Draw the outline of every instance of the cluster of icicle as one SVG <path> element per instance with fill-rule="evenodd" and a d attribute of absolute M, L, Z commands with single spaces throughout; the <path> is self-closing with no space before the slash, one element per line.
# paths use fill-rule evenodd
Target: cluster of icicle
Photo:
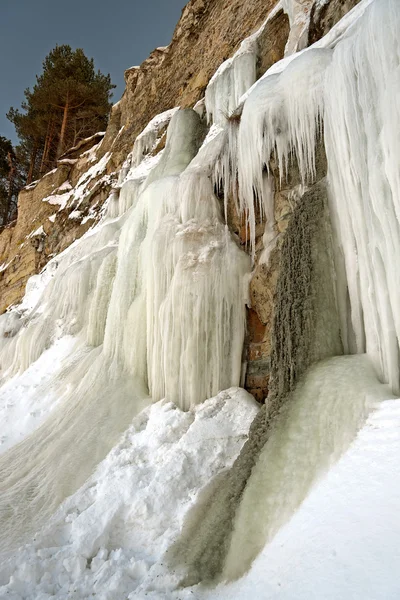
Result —
<path fill-rule="evenodd" d="M 35 308 L 24 317 L 13 310 L 0 318 L 2 332 L 0 358 L 4 379 L 25 370 L 60 336 L 68 334 L 76 337 L 76 350 L 60 366 L 47 386 L 56 388 L 59 402 L 45 423 L 21 443 L 0 457 L 0 518 L 3 532 L 0 551 L 14 546 L 51 515 L 62 500 L 81 485 L 116 442 L 134 415 L 148 403 L 166 397 L 184 410 L 240 382 L 242 370 L 242 350 L 245 328 L 246 277 L 250 268 L 250 260 L 233 239 L 225 223 L 208 174 L 212 167 L 207 148 L 199 151 L 204 135 L 204 125 L 196 111 L 186 109 L 174 113 L 168 129 L 166 148 L 157 159 L 148 161 L 147 167 L 135 167 L 136 157 L 121 176 L 119 197 L 124 208 L 129 207 L 122 216 L 110 217 L 120 213 L 114 193 L 109 201 L 109 213 L 103 222 L 50 263 L 43 276 L 48 282 Z M 39 385 L 37 394 L 46 393 Z"/>
<path fill-rule="evenodd" d="M 236 199 L 238 209 L 247 220 L 253 257 L 255 248 L 255 224 L 257 213 L 267 219 L 267 230 L 274 227 L 273 193 L 269 180 L 270 158 L 274 156 L 282 179 L 286 176 L 288 166 L 293 159 L 297 162 L 303 184 L 311 183 L 315 174 L 315 154 L 317 145 L 322 136 L 327 157 L 331 215 L 336 241 L 336 270 L 342 334 L 346 352 L 368 353 L 382 381 L 389 382 L 394 392 L 399 392 L 400 290 L 400 171 L 398 159 L 400 154 L 399 107 L 400 50 L 398 37 L 400 6 L 396 0 L 365 0 L 349 14 L 345 24 L 341 23 L 316 45 L 273 66 L 246 94 L 224 132 L 223 150 L 216 165 L 215 181 Z M 217 105 L 210 93 L 206 98 L 213 103 L 206 109 L 209 115 L 216 114 L 218 106 L 229 104 L 220 97 Z M 241 57 L 239 53 L 236 68 L 230 63 L 228 71 L 235 74 L 235 89 L 239 87 Z M 221 69 L 221 77 L 226 80 L 225 70 Z"/>
<path fill-rule="evenodd" d="M 131 208 L 120 218 L 108 219 L 93 235 L 89 235 L 60 257 L 58 267 L 37 306 L 26 321 L 20 320 L 21 331 L 5 339 L 1 359 L 2 369 L 10 374 L 26 369 L 56 337 L 58 327 L 65 334 L 79 335 L 89 347 L 101 347 L 110 372 L 126 372 L 140 379 L 154 400 L 166 397 L 185 409 L 216 394 L 220 390 L 240 383 L 242 347 L 245 329 L 245 293 L 244 276 L 249 270 L 249 258 L 235 243 L 223 221 L 207 170 L 211 169 L 201 151 L 193 162 L 204 136 L 204 127 L 197 112 L 188 109 L 168 112 L 160 124 L 172 117 L 165 151 L 146 179 L 142 177 L 129 178 L 120 185 L 119 204 Z M 133 171 L 140 160 L 134 146 Z M 2 318 L 15 320 L 15 312 Z"/>

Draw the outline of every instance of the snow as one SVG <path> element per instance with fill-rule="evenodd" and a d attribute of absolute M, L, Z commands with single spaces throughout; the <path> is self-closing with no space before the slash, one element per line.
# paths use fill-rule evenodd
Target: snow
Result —
<path fill-rule="evenodd" d="M 19 551 L 17 555 L 4 562 L 0 568 L 0 596 L 33 600 L 48 594 L 57 599 L 72 597 L 81 598 L 93 597 L 112 600 L 134 596 L 135 587 L 140 598 L 140 586 L 147 587 L 149 581 L 156 584 L 160 562 L 164 553 L 178 534 L 185 516 L 201 491 L 216 475 L 230 466 L 246 440 L 248 428 L 258 409 L 252 397 L 243 390 L 233 387 L 188 412 L 183 412 L 172 403 L 161 401 L 144 410 L 133 422 L 119 442 L 81 489 L 64 503 L 48 525 L 36 537 L 35 541 Z"/>
<path fill-rule="evenodd" d="M 74 210 L 69 214 L 68 218 L 74 220 L 80 220 L 82 217 L 82 212 L 78 210 Z"/>
<path fill-rule="evenodd" d="M 353 355 L 326 359 L 311 367 L 293 392 L 292 397 L 263 448 L 249 479 L 235 517 L 233 532 L 226 558 L 222 578 L 228 580 L 236 579 L 244 574 L 258 554 L 274 537 L 277 532 L 293 515 L 306 497 L 312 487 L 337 461 L 348 448 L 371 410 L 379 402 L 393 397 L 390 387 L 380 384 L 366 355 Z"/>
<path fill-rule="evenodd" d="M 308 600 L 312 598 L 336 599 L 397 600 L 400 586 L 397 575 L 400 563 L 398 544 L 400 527 L 397 515 L 400 498 L 400 479 L 398 469 L 400 446 L 400 400 L 388 400 L 381 403 L 371 415 L 346 454 L 316 485 L 296 513 L 257 557 L 248 573 L 238 581 L 213 588 L 202 586 L 174 590 L 178 581 L 165 571 L 163 554 L 178 534 L 185 517 L 203 488 L 222 470 L 231 464 L 245 439 L 248 426 L 256 408 L 244 391 L 231 389 L 185 414 L 169 402 L 161 401 L 138 415 L 120 441 L 81 489 L 63 504 L 47 526 L 36 535 L 36 539 L 0 566 L 0 595 L 15 600 L 36 600 L 46 594 L 61 600 L 72 596 L 81 600 L 92 597 L 104 600 L 147 598 L 162 600 L 211 599 Z"/>
<path fill-rule="evenodd" d="M 7 263 L 2 263 L 0 266 L 0 272 L 5 271 L 11 263 L 13 261 L 11 261 Z"/>
<path fill-rule="evenodd" d="M 77 209 L 87 194 L 91 192 L 89 185 L 104 172 L 111 157 L 111 153 L 109 152 L 82 174 L 74 188 L 72 188 L 71 184 L 68 180 L 60 186 L 50 195 L 44 198 L 43 201 L 53 205 L 59 205 L 59 212 L 64 210 L 66 207 Z M 106 183 L 111 179 L 112 175 L 104 175 L 101 179 L 102 182 Z M 78 218 L 78 211 L 74 210 L 70 212 L 75 216 L 70 216 L 71 219 Z M 90 154 L 88 157 L 88 162 L 92 162 L 94 155 Z M 92 152 L 93 148 L 89 152 Z"/>
<path fill-rule="evenodd" d="M 49 414 L 55 407 L 60 396 L 59 382 L 54 376 L 54 365 L 60 364 L 72 352 L 74 341 L 70 335 L 59 340 L 48 350 L 20 376 L 15 376 L 5 383 L 0 389 L 0 454 L 15 444 L 16 444 L 42 424 Z"/>
<path fill-rule="evenodd" d="M 60 206 L 59 211 L 63 210 L 67 205 L 71 197 L 71 193 L 69 192 L 63 192 L 65 193 L 57 194 L 53 194 L 42 199 L 44 200 L 41 201 L 54 205 L 58 205 Z"/>
<path fill-rule="evenodd" d="M 151 171 L 154 169 L 160 160 L 164 151 L 163 150 L 154 156 L 145 156 L 137 166 L 131 163 L 131 157 L 128 158 L 125 165 L 121 170 L 119 178 L 120 182 L 115 186 L 110 195 L 106 204 L 107 215 L 111 218 L 119 217 L 126 213 L 131 207 L 135 205 L 138 198 L 144 186 L 146 180 Z"/>
<path fill-rule="evenodd" d="M 41 235 L 46 235 L 43 228 L 43 225 L 41 225 L 41 226 L 29 234 L 27 237 L 30 238 Z"/>
<path fill-rule="evenodd" d="M 400 536 L 400 523 L 397 517 L 400 500 L 400 479 L 398 465 L 400 446 L 400 400 L 388 400 L 381 403 L 371 415 L 346 454 L 313 489 L 300 508 L 256 559 L 250 571 L 239 581 L 210 590 L 201 586 L 171 595 L 164 598 L 231 600 L 247 600 L 252 597 L 261 600 L 307 600 L 311 598 L 329 600 L 341 598 L 348 600 L 396 600 L 400 594 L 400 581 L 398 576 L 400 564 L 399 540 Z"/>
<path fill-rule="evenodd" d="M 55 173 L 57 169 L 58 168 L 54 168 L 54 169 L 46 173 L 42 178 L 43 179 Z M 35 183 L 34 181 L 33 183 Z"/>
<path fill-rule="evenodd" d="M 160 138 L 160 131 L 164 129 L 168 124 L 173 116 L 179 108 L 177 107 L 156 115 L 148 124 L 142 132 L 138 136 L 135 141 L 132 152 L 132 167 L 137 167 L 140 163 L 145 155 L 149 154 L 157 144 Z"/>
<path fill-rule="evenodd" d="M 62 185 L 57 188 L 57 193 L 64 192 L 72 190 L 72 186 L 70 182 L 67 179 Z"/>
<path fill-rule="evenodd" d="M 64 164 L 69 165 L 75 165 L 78 161 L 78 159 L 73 159 L 66 158 L 58 160 L 58 164 L 60 165 Z"/>

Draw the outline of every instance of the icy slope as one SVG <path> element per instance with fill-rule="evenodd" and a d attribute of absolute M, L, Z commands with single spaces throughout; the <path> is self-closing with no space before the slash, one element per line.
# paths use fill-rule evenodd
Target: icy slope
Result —
<path fill-rule="evenodd" d="M 400 400 L 390 400 L 382 403 L 370 417 L 349 450 L 310 494 L 288 524 L 284 526 L 256 559 L 249 573 L 241 580 L 227 586 L 220 586 L 212 591 L 199 587 L 169 597 L 182 599 L 245 600 L 253 599 L 262 600 L 397 600 L 400 596 L 400 551 L 399 547 L 400 529 L 398 510 L 400 503 L 400 475 L 398 466 L 400 451 Z"/>
<path fill-rule="evenodd" d="M 162 401 L 149 407 L 134 419 L 133 424 L 83 487 L 65 502 L 44 530 L 36 535 L 36 540 L 0 566 L 0 597 L 12 600 L 35 600 L 49 598 L 96 598 L 106 600 L 126 599 L 141 583 L 146 588 L 155 588 L 162 571 L 162 555 L 179 533 L 185 515 L 196 500 L 200 491 L 216 475 L 231 465 L 246 439 L 249 426 L 258 409 L 254 400 L 246 391 L 234 387 L 188 412 L 184 412 L 171 403 Z M 145 592 L 138 592 L 139 597 L 144 597 Z"/>
<path fill-rule="evenodd" d="M 244 392 L 231 390 L 209 401 L 191 413 L 183 413 L 171 404 L 160 402 L 139 415 L 124 437 L 81 490 L 67 501 L 49 524 L 46 532 L 1 567 L 0 597 L 11 600 L 80 599 L 95 598 L 101 600 L 138 599 L 167 600 L 323 600 L 397 600 L 400 594 L 399 572 L 400 558 L 398 543 L 400 528 L 397 516 L 400 499 L 400 479 L 398 467 L 400 448 L 400 400 L 388 400 L 379 405 L 344 456 L 316 486 L 296 513 L 259 555 L 248 574 L 236 582 L 210 589 L 200 586 L 172 591 L 178 581 L 163 568 L 163 553 L 177 534 L 187 511 L 209 478 L 231 463 L 244 441 L 249 420 L 256 410 Z"/>

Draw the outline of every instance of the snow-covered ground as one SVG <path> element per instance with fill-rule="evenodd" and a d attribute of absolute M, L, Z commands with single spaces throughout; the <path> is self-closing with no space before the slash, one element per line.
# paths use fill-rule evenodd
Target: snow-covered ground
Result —
<path fill-rule="evenodd" d="M 71 353 L 76 340 L 71 336 L 65 336 L 58 340 L 35 361 L 23 374 L 14 376 L 0 388 L 0 454 L 23 439 L 35 429 L 42 424 L 49 414 L 57 405 L 60 398 L 60 384 L 54 376 L 59 370 L 61 364 Z"/>
<path fill-rule="evenodd" d="M 123 600 L 136 598 L 158 600 L 250 600 L 397 600 L 400 596 L 400 561 L 398 508 L 400 504 L 400 477 L 398 463 L 400 452 L 400 400 L 383 401 L 370 417 L 347 453 L 314 488 L 300 508 L 257 558 L 249 572 L 239 581 L 214 587 L 201 585 L 184 589 L 174 589 L 178 582 L 163 564 L 163 554 L 177 536 L 187 513 L 201 490 L 215 475 L 231 465 L 245 439 L 249 424 L 257 409 L 250 396 L 241 390 L 232 388 L 187 413 L 164 401 L 149 407 L 136 417 L 118 445 L 99 466 L 95 473 L 79 491 L 65 502 L 45 529 L 34 541 L 0 567 L 0 598 L 12 600 L 79 599 Z"/>
<path fill-rule="evenodd" d="M 249 426 L 258 409 L 254 399 L 242 389 L 232 388 L 188 412 L 183 412 L 171 403 L 161 401 L 147 408 L 138 415 L 119 443 L 99 466 L 94 474 L 81 489 L 64 503 L 51 521 L 34 541 L 0 566 L 0 598 L 40 600 L 47 598 L 97 598 L 105 600 L 125 599 L 136 593 L 142 598 L 148 593 L 144 590 L 159 588 L 162 599 L 164 582 L 157 586 L 157 580 L 165 575 L 161 566 L 163 554 L 179 533 L 186 513 L 196 500 L 199 492 L 216 475 L 230 466 L 246 440 Z"/>
<path fill-rule="evenodd" d="M 400 522 L 398 515 L 400 504 L 400 400 L 384 401 L 370 417 L 350 449 L 314 489 L 297 512 L 256 559 L 250 571 L 242 580 L 213 590 L 196 588 L 172 598 L 211 598 L 215 600 L 396 600 L 400 597 Z"/>

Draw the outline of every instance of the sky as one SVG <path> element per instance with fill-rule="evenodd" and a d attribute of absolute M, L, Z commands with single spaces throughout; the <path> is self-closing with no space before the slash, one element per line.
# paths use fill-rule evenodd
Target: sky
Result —
<path fill-rule="evenodd" d="M 10 107 L 19 108 L 24 98 L 24 90 L 35 83 L 35 76 L 41 72 L 43 58 L 58 44 L 68 44 L 75 48 L 82 48 L 87 56 L 94 59 L 96 68 L 105 73 L 110 73 L 112 81 L 118 87 L 114 90 L 113 103 L 120 99 L 124 89 L 124 70 L 134 65 L 139 65 L 155 47 L 167 45 L 170 41 L 175 27 L 187 0 L 68 0 L 64 2 L 57 0 L 0 0 L 1 7 L 0 22 L 0 134 L 16 142 L 14 127 L 5 116 Z"/>

